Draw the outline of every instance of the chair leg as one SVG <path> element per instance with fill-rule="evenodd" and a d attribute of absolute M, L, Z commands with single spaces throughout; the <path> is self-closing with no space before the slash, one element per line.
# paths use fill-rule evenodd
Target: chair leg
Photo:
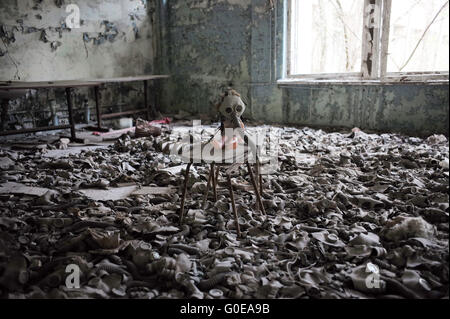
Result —
<path fill-rule="evenodd" d="M 264 193 L 263 190 L 263 180 L 261 172 L 259 175 L 259 179 L 260 180 L 259 182 L 260 190 L 260 194 L 262 197 Z"/>
<path fill-rule="evenodd" d="M 255 179 L 257 187 L 259 186 L 260 180 L 260 167 L 258 159 L 256 159 L 256 171 L 255 173 L 256 177 Z M 256 205 L 256 210 L 260 210 L 259 200 L 258 202 L 257 200 Z"/>
<path fill-rule="evenodd" d="M 248 161 L 247 163 L 247 166 L 249 174 L 251 178 L 252 183 L 254 188 L 257 200 L 259 202 L 260 208 L 262 212 L 264 215 L 266 214 L 258 188 L 252 169 L 251 165 Z"/>
<path fill-rule="evenodd" d="M 220 169 L 219 165 L 216 169 L 215 175 L 215 179 L 216 185 L 218 185 L 219 175 Z"/>
<path fill-rule="evenodd" d="M 234 194 L 230 175 L 227 175 L 229 189 L 232 206 L 234 216 L 235 220 L 235 224 L 237 232 L 237 236 L 239 237 L 241 236 L 240 229 L 237 212 L 234 196 Z"/>
<path fill-rule="evenodd" d="M 213 169 L 214 170 L 213 164 L 211 164 L 209 174 L 207 186 L 206 192 L 204 198 L 202 205 L 203 210 L 204 209 L 209 193 L 210 187 L 212 180 L 212 178 L 214 173 Z"/>
<path fill-rule="evenodd" d="M 211 169 L 211 170 L 213 174 L 212 178 L 213 186 L 214 198 L 216 202 L 218 201 L 217 188 L 217 180 L 218 170 L 215 171 L 215 165 L 213 162 Z"/>
<path fill-rule="evenodd" d="M 187 166 L 185 174 L 184 186 L 183 191 L 181 203 L 180 222 L 180 224 L 182 224 L 184 220 L 184 210 L 186 197 L 187 191 L 187 187 L 189 176 L 189 174 L 192 163 L 189 163 Z"/>
<path fill-rule="evenodd" d="M 261 166 L 259 160 L 259 159 L 257 160 L 259 181 L 260 193 L 261 197 L 263 197 L 263 180 L 261 172 Z"/>

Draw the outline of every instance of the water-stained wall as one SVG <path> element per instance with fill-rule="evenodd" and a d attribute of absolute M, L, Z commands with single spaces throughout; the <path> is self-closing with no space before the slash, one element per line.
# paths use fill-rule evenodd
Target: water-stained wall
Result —
<path fill-rule="evenodd" d="M 385 86 L 343 85 L 313 86 L 278 86 L 277 81 L 283 77 L 283 51 L 285 28 L 285 9 L 283 0 L 273 1 L 276 6 L 272 9 L 270 0 L 159 0 L 158 6 L 162 39 L 160 52 L 164 52 L 164 57 L 157 66 L 164 72 L 170 73 L 173 77 L 163 84 L 163 108 L 172 111 L 183 109 L 195 114 L 214 113 L 214 105 L 220 92 L 230 84 L 242 93 L 249 106 L 246 116 L 261 121 L 317 126 L 354 127 L 382 131 L 400 132 L 416 135 L 427 135 L 433 133 L 443 133 L 448 135 L 448 114 L 449 110 L 448 85 L 422 85 L 402 84 Z"/>
<path fill-rule="evenodd" d="M 312 125 L 335 127 L 359 127 L 363 129 L 384 132 L 400 132 L 412 135 L 428 136 L 435 133 L 448 134 L 448 123 L 449 101 L 448 86 L 443 85 L 429 86 L 423 85 L 403 84 L 401 85 L 369 86 L 339 86 L 283 88 L 283 117 L 287 123 L 296 123 Z"/>
<path fill-rule="evenodd" d="M 1 57 L 0 80 L 20 80 L 29 81 L 58 80 L 122 76 L 140 74 L 153 71 L 152 26 L 150 11 L 145 0 L 74 0 L 69 1 L 59 0 L 1 0 L 0 5 L 0 35 L 2 39 L 0 43 Z M 69 4 L 76 4 L 80 10 L 80 28 L 69 29 L 65 19 L 72 13 L 65 11 Z"/>
<path fill-rule="evenodd" d="M 163 6 L 162 11 L 168 16 L 165 34 L 164 40 L 167 47 L 167 58 L 165 71 L 171 73 L 171 78 L 164 86 L 163 103 L 167 110 L 175 112 L 179 109 L 184 109 L 192 113 L 211 113 L 219 93 L 226 87 L 231 84 L 243 95 L 244 99 L 250 99 L 249 85 L 250 81 L 251 33 L 252 29 L 249 24 L 251 20 L 251 0 L 230 1 L 222 0 L 182 1 L 175 0 L 171 1 L 159 1 Z"/>
<path fill-rule="evenodd" d="M 154 73 L 154 7 L 155 1 L 143 0 L 1 0 L 0 8 L 0 80 L 42 81 L 116 77 L 149 74 Z M 26 126 L 31 126 L 37 119 L 47 121 L 38 114 L 48 112 L 49 100 L 56 99 L 62 117 L 66 117 L 66 97 L 58 90 L 39 90 L 33 97 L 11 102 L 10 113 Z M 110 85 L 101 89 L 101 103 L 104 107 L 104 112 L 143 108 L 143 83 L 129 83 L 120 85 Z M 94 105 L 92 90 L 78 88 L 75 92 L 75 108 L 80 109 L 75 115 L 81 118 L 83 113 L 82 104 L 86 98 Z M 66 19 L 75 11 L 67 10 L 69 4 L 77 4 L 80 12 L 80 28 L 69 28 Z"/>

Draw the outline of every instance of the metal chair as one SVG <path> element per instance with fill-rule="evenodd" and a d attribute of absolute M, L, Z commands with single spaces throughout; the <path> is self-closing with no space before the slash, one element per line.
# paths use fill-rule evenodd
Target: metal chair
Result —
<path fill-rule="evenodd" d="M 202 207 L 205 206 L 212 184 L 214 198 L 217 202 L 217 185 L 221 167 L 231 166 L 224 172 L 227 178 L 228 185 L 235 222 L 236 231 L 239 238 L 241 235 L 233 188 L 231 180 L 231 173 L 237 166 L 245 165 L 251 180 L 256 197 L 256 209 L 260 210 L 264 215 L 266 214 L 262 200 L 263 188 L 263 182 L 260 169 L 261 167 L 260 159 L 255 155 L 256 169 L 256 174 L 253 173 L 252 165 L 249 160 L 249 150 L 247 142 L 244 141 L 244 145 L 241 154 L 237 154 L 238 147 L 233 147 L 232 152 L 233 158 L 230 163 L 226 150 L 222 150 L 220 158 L 212 156 L 203 156 L 195 160 L 194 156 L 186 157 L 182 157 L 187 164 L 187 167 L 185 171 L 182 196 L 181 200 L 180 223 L 181 225 L 184 221 L 185 204 L 187 193 L 187 189 L 190 169 L 196 162 L 201 165 L 208 164 L 210 165 L 209 175 L 206 192 L 203 200 Z M 201 144 L 203 145 L 202 150 L 209 143 L 211 143 L 215 137 L 214 135 L 207 144 Z M 193 148 L 192 144 L 190 150 L 192 150 Z"/>

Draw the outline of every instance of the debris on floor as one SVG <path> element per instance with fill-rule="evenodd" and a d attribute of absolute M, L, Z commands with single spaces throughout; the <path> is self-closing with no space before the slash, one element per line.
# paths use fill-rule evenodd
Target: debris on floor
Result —
<path fill-rule="evenodd" d="M 161 128 L 157 126 L 154 126 L 155 123 L 146 121 L 139 118 L 136 122 L 136 126 L 135 137 L 139 138 L 151 136 L 156 137 L 161 136 L 162 132 Z M 163 120 L 162 123 L 167 123 Z M 157 122 L 161 122 L 162 121 L 155 121 Z"/>
<path fill-rule="evenodd" d="M 131 196 L 146 195 L 153 195 L 172 194 L 176 192 L 176 188 L 170 187 L 143 187 L 139 188 L 137 185 L 127 186 L 114 188 L 100 189 L 89 189 L 79 191 L 89 198 L 96 201 L 111 201 L 122 200 L 127 198 Z"/>
<path fill-rule="evenodd" d="M 137 140 L 125 135 L 108 147 L 90 148 L 50 158 L 35 147 L 0 150 L 0 294 L 3 298 L 208 298 L 448 298 L 449 182 L 448 168 L 449 144 L 445 137 L 433 136 L 425 140 L 392 134 L 368 134 L 356 128 L 352 132 L 332 133 L 306 128 L 273 128 L 280 139 L 279 165 L 274 172 L 264 176 L 264 202 L 267 216 L 256 210 L 249 176 L 232 176 L 242 237 L 237 238 L 228 191 L 220 178 L 217 202 L 211 195 L 202 207 L 209 169 L 206 165 L 198 165 L 190 172 L 185 224 L 179 225 L 179 198 L 185 165 L 162 152 L 162 146 L 172 140 L 167 130 Z M 67 275 L 73 267 L 80 269 L 80 286 L 77 290 L 67 285 Z M 55 148 L 66 153 L 64 140 Z"/>
<path fill-rule="evenodd" d="M 18 183 L 10 182 L 6 182 L 8 183 L 0 184 L 0 194 L 18 194 L 32 196 L 39 196 L 37 197 L 44 196 L 48 191 L 49 193 L 50 189 L 38 187 L 31 187 Z"/>

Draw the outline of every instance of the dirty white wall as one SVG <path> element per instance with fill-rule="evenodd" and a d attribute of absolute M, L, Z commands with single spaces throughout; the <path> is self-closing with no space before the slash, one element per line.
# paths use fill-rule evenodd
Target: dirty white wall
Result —
<path fill-rule="evenodd" d="M 154 43 L 154 0 L 0 0 L 0 81 L 18 80 L 25 81 L 48 81 L 129 76 L 153 73 Z M 10 102 L 8 115 L 6 119 L 10 129 L 21 127 L 47 126 L 52 124 L 48 119 L 50 100 L 56 100 L 58 107 L 58 115 L 62 124 L 67 122 L 67 108 L 64 90 L 40 90 L 33 93 L 32 97 L 18 99 Z M 143 101 L 143 86 L 141 82 L 104 85 L 100 91 L 100 103 L 104 113 L 120 112 L 132 109 L 141 109 L 145 107 Z M 75 118 L 77 122 L 83 121 L 84 113 L 84 101 L 88 99 L 94 116 L 94 95 L 92 89 L 81 88 L 74 91 Z M 66 12 L 68 4 L 77 4 L 80 12 L 80 28 L 70 29 L 66 21 L 73 11 Z M 150 86 L 150 100 L 153 101 L 154 91 Z"/>
<path fill-rule="evenodd" d="M 94 77 L 106 77 L 136 75 L 153 72 L 152 10 L 150 6 L 150 1 L 142 0 L 0 0 L 0 80 L 22 80 L 29 81 L 75 79 Z M 81 27 L 77 29 L 67 29 L 66 18 L 72 13 L 65 10 L 69 4 L 76 4 L 80 10 Z"/>

